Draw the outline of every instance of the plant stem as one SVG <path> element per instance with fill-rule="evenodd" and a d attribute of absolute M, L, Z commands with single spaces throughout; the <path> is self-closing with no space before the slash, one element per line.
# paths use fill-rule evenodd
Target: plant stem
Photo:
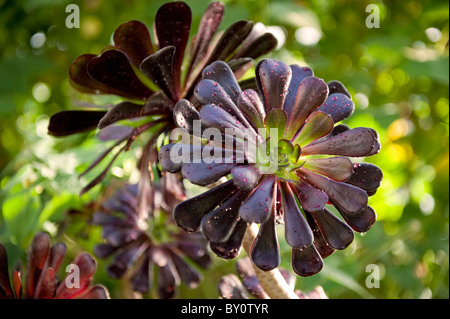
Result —
<path fill-rule="evenodd" d="M 261 285 L 266 292 L 270 298 L 275 299 L 300 299 L 289 286 L 280 272 L 278 268 L 268 271 L 263 271 L 257 267 L 254 267 L 259 281 Z M 246 231 L 243 241 L 243 246 L 248 256 L 250 256 L 251 247 L 258 233 L 258 228 L 256 224 L 249 224 Z"/>

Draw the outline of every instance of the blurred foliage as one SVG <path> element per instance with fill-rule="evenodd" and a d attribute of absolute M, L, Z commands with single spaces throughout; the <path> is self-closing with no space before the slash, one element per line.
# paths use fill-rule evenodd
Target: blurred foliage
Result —
<path fill-rule="evenodd" d="M 448 1 L 380 1 L 314 0 L 310 1 L 228 0 L 223 28 L 240 18 L 263 22 L 285 37 L 285 45 L 269 56 L 283 61 L 312 67 L 316 75 L 326 81 L 338 80 L 344 83 L 356 101 L 356 113 L 345 123 L 352 127 L 361 126 L 372 127 L 379 132 L 382 144 L 382 153 L 367 160 L 382 168 L 384 175 L 382 187 L 369 201 L 378 213 L 378 223 L 364 236 L 357 235 L 351 247 L 327 258 L 322 272 L 314 277 L 297 279 L 297 287 L 306 291 L 321 284 L 330 298 L 449 298 L 449 62 L 448 58 L 449 10 Z M 45 230 L 66 243 L 72 256 L 81 250 L 92 252 L 92 247 L 100 241 L 100 228 L 85 225 L 89 218 L 87 205 L 101 195 L 103 187 L 115 179 L 135 179 L 133 152 L 121 156 L 104 184 L 80 198 L 77 193 L 87 181 L 76 177 L 104 146 L 91 134 L 58 139 L 46 135 L 48 116 L 57 111 L 77 107 L 111 102 L 110 97 L 91 97 L 77 93 L 68 85 L 68 67 L 73 59 L 83 53 L 97 53 L 110 42 L 112 33 L 119 24 L 129 20 L 140 20 L 150 25 L 157 9 L 165 1 L 115 0 L 64 1 L 60 0 L 0 0 L 0 201 L 0 241 L 5 243 L 10 255 L 10 264 L 22 257 L 33 235 L 39 230 Z M 213 268 L 204 274 L 207 279 L 201 286 L 193 290 L 182 286 L 180 298 L 218 298 L 217 284 L 221 276 L 234 271 L 233 262 L 215 259 Z M 104 261 L 100 261 L 96 280 L 108 286 L 113 297 L 125 297 L 123 282 L 106 278 Z M 79 4 L 81 21 L 79 30 L 65 28 L 65 6 L 71 3 Z M 380 288 L 367 288 L 365 284 L 368 264 L 377 264 L 381 271 Z M 380 10 L 380 28 L 366 28 L 366 5 L 375 3 Z M 207 5 L 204 0 L 187 0 L 193 11 L 194 29 Z M 289 247 L 280 239 L 283 266 L 289 269 Z M 67 214 L 79 210 L 82 214 Z"/>

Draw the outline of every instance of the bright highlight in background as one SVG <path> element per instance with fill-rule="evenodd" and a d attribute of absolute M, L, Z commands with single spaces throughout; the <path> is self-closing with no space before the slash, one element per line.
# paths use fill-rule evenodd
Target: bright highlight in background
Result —
<path fill-rule="evenodd" d="M 295 38 L 299 43 L 304 45 L 307 46 L 311 46 L 315 45 L 319 42 L 322 37 L 322 33 L 320 31 L 313 27 L 307 26 L 299 28 L 298 28 L 295 33 Z"/>
<path fill-rule="evenodd" d="M 37 49 L 42 48 L 46 41 L 46 35 L 42 32 L 36 32 L 30 39 L 30 44 L 32 48 Z"/>
<path fill-rule="evenodd" d="M 48 101 L 51 95 L 51 90 L 49 86 L 44 83 L 40 82 L 36 84 L 35 84 L 32 90 L 32 94 L 33 96 L 36 100 L 37 101 L 41 103 L 44 103 Z"/>

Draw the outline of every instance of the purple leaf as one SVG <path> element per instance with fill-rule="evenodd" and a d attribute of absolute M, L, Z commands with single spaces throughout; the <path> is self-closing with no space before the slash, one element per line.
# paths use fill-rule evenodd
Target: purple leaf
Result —
<path fill-rule="evenodd" d="M 225 91 L 228 96 L 235 104 L 241 92 L 241 88 L 240 88 L 232 71 L 229 65 L 222 61 L 215 61 L 203 70 L 203 79 L 208 79 L 215 82 L 220 83 L 221 86 Z M 206 103 L 210 105 L 210 102 Z"/>
<path fill-rule="evenodd" d="M 264 33 L 255 39 L 251 40 L 249 44 L 235 56 L 235 58 L 246 57 L 250 58 L 255 59 L 267 53 L 276 48 L 277 44 L 278 44 L 277 40 L 273 34 L 269 33 Z M 247 38 L 246 42 L 249 40 Z"/>
<path fill-rule="evenodd" d="M 254 188 L 257 184 L 261 177 L 261 175 L 256 167 L 248 165 L 248 166 L 239 165 L 235 167 L 231 170 L 231 174 L 233 179 L 234 184 L 240 188 L 246 190 L 250 190 Z"/>
<path fill-rule="evenodd" d="M 309 212 L 319 210 L 323 210 L 328 201 L 328 197 L 327 194 L 320 190 L 301 180 L 299 182 L 295 182 L 291 184 L 296 192 L 301 205 L 303 209 Z"/>
<path fill-rule="evenodd" d="M 116 264 L 114 263 L 110 265 L 109 265 L 106 270 L 106 273 L 110 278 L 115 279 L 121 279 L 124 275 L 127 269 L 122 267 L 120 267 Z"/>
<path fill-rule="evenodd" d="M 28 275 L 25 286 L 26 287 L 25 294 L 25 298 L 33 298 L 35 294 L 35 289 L 44 268 L 47 259 L 50 251 L 50 240 L 48 234 L 41 232 L 34 236 L 31 246 L 29 257 L 28 266 Z"/>
<path fill-rule="evenodd" d="M 372 192 L 376 191 L 381 184 L 383 178 L 383 174 L 380 168 L 375 165 L 368 163 L 355 163 L 353 166 L 353 173 L 351 177 L 345 182 L 356 186 L 363 189 L 367 192 Z"/>
<path fill-rule="evenodd" d="M 180 281 L 179 276 L 173 264 L 169 258 L 164 265 L 157 267 L 159 268 L 158 279 L 158 294 L 159 298 L 164 299 L 169 299 L 175 297 L 176 287 L 180 286 Z"/>
<path fill-rule="evenodd" d="M 323 266 L 323 261 L 320 255 L 317 251 L 314 245 L 311 245 L 302 250 L 294 248 L 292 250 L 292 266 L 295 273 L 300 276 L 305 277 L 314 275 L 320 272 Z"/>
<path fill-rule="evenodd" d="M 254 60 L 250 58 L 236 58 L 227 62 L 228 66 L 229 66 L 233 73 L 235 78 L 238 79 L 242 78 L 254 63 Z M 238 87 L 242 90 L 241 86 Z"/>
<path fill-rule="evenodd" d="M 10 299 L 13 299 L 14 297 L 9 278 L 8 261 L 7 252 L 3 244 L 1 242 L 0 245 L 0 299 L 3 297 Z"/>
<path fill-rule="evenodd" d="M 103 244 L 98 244 L 93 248 L 93 252 L 96 257 L 101 258 L 103 259 L 108 257 L 114 253 L 117 249 L 117 247 L 111 245 L 106 243 L 101 243 Z"/>
<path fill-rule="evenodd" d="M 350 245 L 354 238 L 354 234 L 351 228 L 346 224 L 325 208 L 321 211 L 316 211 L 310 212 L 317 224 L 322 234 L 328 245 L 334 249 L 339 250 L 345 249 L 349 245 Z"/>
<path fill-rule="evenodd" d="M 227 241 L 222 243 L 218 243 L 210 242 L 210 247 L 213 252 L 219 257 L 223 259 L 233 259 L 239 256 L 242 245 L 243 240 L 247 227 L 247 223 L 241 219 L 240 219 L 234 229 L 231 235 Z"/>
<path fill-rule="evenodd" d="M 78 56 L 72 63 L 69 68 L 69 81 L 72 86 L 79 91 L 84 93 L 93 94 L 109 94 L 114 93 L 112 89 L 108 88 L 108 86 L 94 79 L 88 74 L 87 70 L 87 66 L 90 60 L 97 56 L 93 54 L 83 54 L 85 55 Z"/>
<path fill-rule="evenodd" d="M 212 105 L 204 105 L 200 112 L 200 116 L 202 121 L 202 125 L 209 128 L 215 128 L 219 129 L 222 133 L 226 133 L 226 129 L 228 134 L 232 133 L 237 137 L 243 139 L 248 139 L 248 134 L 249 132 L 242 122 L 237 119 L 231 114 L 222 108 L 218 106 Z"/>
<path fill-rule="evenodd" d="M 244 257 L 236 261 L 235 265 L 236 271 L 239 276 L 239 277 L 243 278 L 251 276 L 256 276 L 256 272 L 254 268 L 250 258 L 248 257 Z"/>
<path fill-rule="evenodd" d="M 210 267 L 212 260 L 208 252 L 205 244 L 203 235 L 200 233 L 183 233 L 179 236 L 177 236 L 177 247 L 183 254 L 189 258 L 201 268 L 206 269 Z"/>
<path fill-rule="evenodd" d="M 114 43 L 117 48 L 126 54 L 131 62 L 138 67 L 141 63 L 146 57 L 154 52 L 150 37 L 150 35 L 146 25 L 139 21 L 129 21 L 120 25 L 115 31 L 113 37 Z"/>
<path fill-rule="evenodd" d="M 98 124 L 98 129 L 102 129 L 118 121 L 126 119 L 134 118 L 142 116 L 144 105 L 140 105 L 126 101 L 123 101 L 112 107 L 101 119 Z"/>
<path fill-rule="evenodd" d="M 154 28 L 155 26 L 155 32 L 158 39 L 160 49 L 170 46 L 175 46 L 175 51 L 173 61 L 173 69 L 174 89 L 176 96 L 180 96 L 180 83 L 181 67 L 185 50 L 189 36 L 190 29 L 191 25 L 192 15 L 190 8 L 186 3 L 179 1 L 167 3 L 161 6 L 156 14 Z"/>
<path fill-rule="evenodd" d="M 257 92 L 251 89 L 243 91 L 240 95 L 238 99 L 237 104 L 240 110 L 245 113 L 248 117 L 254 123 L 255 129 L 264 127 L 263 119 L 265 116 L 265 112 L 264 107 L 261 101 Z"/>
<path fill-rule="evenodd" d="M 376 215 L 375 211 L 372 207 L 368 206 L 361 212 L 357 214 L 352 214 L 347 212 L 340 208 L 341 207 L 336 206 L 337 209 L 342 216 L 350 227 L 357 232 L 364 233 L 368 231 L 372 227 L 376 220 Z"/>
<path fill-rule="evenodd" d="M 215 210 L 205 215 L 201 222 L 202 232 L 209 241 L 216 243 L 222 243 L 228 240 L 240 219 L 239 214 L 239 206 L 249 193 L 242 190 L 238 190 L 228 198 Z"/>
<path fill-rule="evenodd" d="M 79 286 L 75 285 L 70 288 L 66 285 L 66 281 L 65 279 L 61 282 L 57 288 L 56 292 L 55 299 L 70 299 L 75 298 L 79 295 L 89 286 L 91 279 L 94 274 L 96 270 L 96 263 L 94 259 L 90 255 L 86 253 L 79 253 L 72 263 L 79 267 Z"/>
<path fill-rule="evenodd" d="M 291 139 L 296 134 L 307 118 L 323 104 L 328 96 L 328 87 L 323 80 L 312 76 L 305 78 L 299 85 L 293 108 L 289 118 L 285 138 Z"/>
<path fill-rule="evenodd" d="M 207 163 L 203 161 L 200 163 L 187 163 L 183 164 L 181 172 L 184 177 L 194 184 L 202 186 L 205 186 L 212 183 L 217 181 L 222 177 L 229 174 L 234 166 L 232 163 Z"/>
<path fill-rule="evenodd" d="M 132 276 L 130 280 L 134 291 L 145 293 L 149 291 L 152 285 L 153 281 L 153 268 L 153 264 L 150 264 L 150 260 L 148 255 L 146 254 L 144 258 L 139 266 Z"/>
<path fill-rule="evenodd" d="M 335 123 L 343 120 L 349 117 L 353 114 L 355 107 L 353 101 L 347 95 L 340 93 L 335 93 L 329 95 L 326 101 L 320 106 L 318 110 L 325 113 L 330 115 Z"/>
<path fill-rule="evenodd" d="M 298 144 L 301 146 L 308 145 L 309 143 L 329 134 L 333 130 L 334 124 L 333 120 L 329 115 L 319 111 L 315 111 L 306 120 L 304 125 L 299 132 L 295 137 L 293 144 Z"/>
<path fill-rule="evenodd" d="M 270 298 L 265 291 L 261 285 L 259 281 L 257 276 L 250 276 L 242 279 L 243 283 L 243 284 L 250 295 L 257 299 L 270 299 Z"/>
<path fill-rule="evenodd" d="M 100 285 L 95 285 L 88 289 L 84 292 L 77 298 L 81 299 L 109 299 L 109 294 L 106 288 Z"/>
<path fill-rule="evenodd" d="M 241 130 L 245 130 L 245 127 L 251 127 L 247 120 L 242 114 L 228 94 L 222 86 L 217 82 L 207 79 L 200 81 L 194 92 L 196 100 L 203 105 L 205 105 L 200 112 L 203 121 L 203 115 L 206 111 L 204 107 L 214 105 L 216 109 L 222 108 L 223 112 L 219 110 L 220 113 L 225 114 L 225 118 L 235 127 L 239 127 Z M 212 117 L 218 117 L 217 113 L 216 115 Z"/>
<path fill-rule="evenodd" d="M 21 276 L 22 272 L 22 268 L 20 263 L 18 263 L 13 271 L 12 278 L 12 283 L 15 296 L 18 299 L 22 298 L 22 280 Z"/>
<path fill-rule="evenodd" d="M 173 113 L 174 118 L 175 122 L 180 128 L 184 129 L 193 135 L 194 127 L 193 121 L 197 119 L 197 121 L 201 119 L 199 113 L 195 108 L 189 100 L 181 99 L 175 106 Z"/>
<path fill-rule="evenodd" d="M 342 182 L 347 181 L 353 172 L 353 165 L 351 161 L 346 157 L 331 157 L 329 158 L 309 159 L 304 162 L 303 168 L 326 176 L 331 178 L 336 181 Z"/>
<path fill-rule="evenodd" d="M 66 247 L 64 243 L 56 243 L 51 247 L 50 252 L 48 259 L 47 264 L 48 267 L 53 269 L 56 272 L 58 272 L 60 266 L 65 256 L 66 252 Z"/>
<path fill-rule="evenodd" d="M 161 147 L 159 153 L 158 152 L 159 162 L 164 170 L 167 171 L 171 173 L 176 173 L 182 170 L 183 162 L 176 163 L 172 160 L 171 155 L 171 151 L 174 146 L 178 144 L 174 143 L 170 143 L 172 144 L 167 144 Z"/>
<path fill-rule="evenodd" d="M 237 189 L 232 180 L 230 180 L 195 197 L 186 200 L 180 203 L 174 208 L 173 215 L 174 219 L 178 225 L 186 231 L 190 232 L 194 232 L 199 230 L 201 223 L 201 221 L 205 214 L 210 212 L 218 205 Z"/>
<path fill-rule="evenodd" d="M 351 95 L 350 94 L 343 84 L 341 82 L 334 80 L 327 83 L 327 84 L 329 88 L 329 94 L 331 95 L 337 93 L 343 94 L 347 96 L 350 100 L 351 99 Z"/>
<path fill-rule="evenodd" d="M 147 249 L 147 245 L 141 245 L 137 244 L 139 245 L 128 246 L 127 249 L 123 250 L 119 253 L 115 255 L 113 263 L 118 269 L 122 269 L 126 270 L 132 267 L 132 266 L 142 254 L 143 250 Z"/>
<path fill-rule="evenodd" d="M 198 65 L 205 57 L 208 51 L 208 48 L 213 37 L 222 21 L 225 9 L 225 5 L 221 2 L 217 1 L 210 4 L 207 8 L 202 16 L 198 30 L 197 34 L 193 41 L 194 45 L 192 50 L 191 57 L 190 68 L 188 73 Z"/>
<path fill-rule="evenodd" d="M 176 48 L 173 46 L 167 46 L 145 58 L 139 66 L 140 70 L 158 86 L 160 87 L 167 97 L 175 103 L 179 100 L 179 92 L 176 91 L 174 75 L 173 71 L 174 65 L 174 59 L 176 52 Z"/>
<path fill-rule="evenodd" d="M 174 106 L 175 105 L 173 101 L 168 98 L 164 93 L 163 91 L 158 91 L 151 95 L 146 101 L 144 107 L 143 115 L 153 115 L 166 114 L 172 111 Z"/>
<path fill-rule="evenodd" d="M 368 197 L 365 191 L 357 187 L 341 182 L 337 182 L 333 180 L 311 172 L 305 169 L 297 170 L 307 182 L 323 190 L 329 197 L 332 202 L 347 212 L 355 214 L 360 212 L 366 208 L 368 201 Z"/>
<path fill-rule="evenodd" d="M 285 100 L 292 74 L 291 68 L 282 62 L 271 59 L 263 59 L 257 64 L 255 72 L 258 86 L 260 92 L 265 106 L 265 111 L 268 112 L 275 108 L 282 108 Z"/>
<path fill-rule="evenodd" d="M 36 290 L 34 295 L 34 299 L 53 299 L 55 295 L 56 287 L 56 277 L 55 270 L 51 268 L 47 268 L 43 274 L 41 276 L 36 286 Z"/>
<path fill-rule="evenodd" d="M 274 194 L 276 191 L 274 187 L 275 179 L 272 175 L 269 175 L 265 178 L 264 178 L 257 188 L 253 192 L 242 204 L 239 209 L 239 213 L 242 219 L 249 223 L 265 223 L 270 217 L 271 212 L 273 208 Z"/>
<path fill-rule="evenodd" d="M 230 274 L 231 275 L 226 275 L 222 277 L 219 283 L 219 293 L 222 299 L 249 299 L 243 286 L 239 279 L 236 275 Z"/>
<path fill-rule="evenodd" d="M 305 214 L 307 218 L 308 223 L 314 235 L 314 245 L 317 251 L 323 259 L 335 252 L 335 249 L 331 248 L 328 244 L 324 238 L 322 233 L 321 233 L 320 229 L 310 212 L 306 211 L 305 210 Z"/>
<path fill-rule="evenodd" d="M 236 49 L 244 40 L 250 33 L 253 27 L 253 23 L 245 20 L 241 20 L 236 22 L 226 29 L 217 43 L 214 50 L 209 57 L 207 64 L 211 64 L 212 62 L 220 60 L 227 61 L 227 59 Z"/>
<path fill-rule="evenodd" d="M 120 125 L 114 126 L 113 124 L 102 129 L 97 135 L 97 136 L 101 141 L 122 140 L 123 140 L 131 134 L 134 129 L 134 128 L 130 126 Z"/>
<path fill-rule="evenodd" d="M 329 135 L 324 138 L 326 138 L 338 135 L 345 132 L 346 131 L 350 130 L 350 127 L 347 125 L 343 123 L 342 123 L 335 126 L 334 127 L 332 131 Z"/>
<path fill-rule="evenodd" d="M 297 65 L 292 65 L 290 66 L 292 73 L 292 77 L 288 88 L 288 92 L 286 96 L 283 108 L 290 118 L 290 116 L 295 105 L 296 95 L 297 97 L 297 92 L 300 86 L 300 83 L 306 78 L 314 75 L 312 69 L 305 67 L 301 67 Z"/>
<path fill-rule="evenodd" d="M 251 258 L 254 264 L 259 268 L 264 271 L 268 271 L 273 269 L 279 266 L 281 261 L 276 231 L 275 228 L 274 212 L 271 212 L 270 218 L 264 223 L 262 223 L 259 229 L 258 235 L 254 241 L 251 250 Z"/>
<path fill-rule="evenodd" d="M 95 225 L 99 225 L 103 226 L 108 225 L 124 228 L 130 227 L 130 223 L 126 220 L 122 218 L 116 217 L 115 215 L 101 211 L 94 212 L 91 222 Z"/>
<path fill-rule="evenodd" d="M 378 135 L 375 131 L 369 128 L 359 127 L 344 132 L 338 135 L 319 141 L 314 142 L 302 148 L 303 155 L 324 154 L 329 155 L 338 155 L 354 157 L 362 157 L 376 154 L 380 148 L 380 143 Z"/>
<path fill-rule="evenodd" d="M 107 242 L 113 246 L 118 247 L 136 240 L 141 234 L 141 230 L 131 229 L 133 228 L 120 229 L 122 228 L 104 226 L 103 229 L 103 237 L 107 239 Z"/>
<path fill-rule="evenodd" d="M 176 253 L 168 248 L 167 252 L 170 256 L 182 282 L 188 287 L 192 289 L 196 288 L 202 279 L 197 271 L 196 271 L 188 264 Z"/>
<path fill-rule="evenodd" d="M 136 99 L 145 99 L 152 95 L 153 92 L 138 79 L 126 55 L 120 51 L 116 50 L 107 50 L 100 55 L 91 59 L 87 65 L 87 72 L 91 77 L 107 86 L 110 92 L 127 98 Z"/>
<path fill-rule="evenodd" d="M 90 130 L 95 129 L 100 121 L 105 115 L 108 112 L 104 111 L 96 111 L 70 110 L 65 111 L 61 111 L 53 114 L 50 118 L 48 129 L 48 134 L 58 137 L 65 136 Z"/>
<path fill-rule="evenodd" d="M 300 209 L 294 194 L 287 182 L 281 182 L 281 191 L 282 205 L 284 214 L 285 230 L 285 235 L 287 243 L 292 247 L 295 248 L 303 249 L 313 244 L 313 234 L 309 226 Z"/>

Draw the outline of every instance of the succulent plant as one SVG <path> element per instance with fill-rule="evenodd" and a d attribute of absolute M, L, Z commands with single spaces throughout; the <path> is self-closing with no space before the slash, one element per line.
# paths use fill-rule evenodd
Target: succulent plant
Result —
<path fill-rule="evenodd" d="M 90 285 L 93 277 L 96 271 L 96 261 L 88 254 L 83 252 L 77 255 L 71 264 L 78 267 L 76 274 L 80 277 L 72 280 L 71 276 L 75 276 L 75 271 L 67 276 L 62 280 L 58 282 L 58 272 L 66 254 L 66 246 L 62 243 L 57 243 L 51 246 L 49 235 L 45 233 L 37 233 L 34 238 L 31 245 L 28 258 L 28 265 L 25 279 L 23 280 L 23 272 L 19 263 L 15 268 L 12 275 L 12 286 L 9 278 L 8 261 L 6 249 L 0 242 L 0 299 L 107 299 L 109 296 L 107 289 L 101 285 Z"/>
<path fill-rule="evenodd" d="M 107 270 L 109 276 L 116 279 L 121 278 L 128 272 L 132 290 L 141 293 L 146 293 L 153 290 L 153 270 L 155 266 L 158 270 L 157 283 L 157 297 L 166 299 L 174 297 L 181 282 L 194 289 L 202 280 L 202 275 L 192 266 L 191 262 L 203 269 L 207 269 L 211 263 L 211 259 L 207 249 L 207 242 L 201 234 L 189 234 L 181 230 L 174 224 L 171 215 L 162 210 L 159 215 L 154 214 L 144 225 L 138 217 L 137 206 L 137 185 L 126 184 L 119 188 L 110 196 L 104 200 L 100 208 L 94 213 L 93 223 L 102 226 L 102 232 L 105 242 L 94 247 L 94 254 L 101 259 L 114 256 Z M 161 193 L 157 197 L 165 195 Z"/>
<path fill-rule="evenodd" d="M 116 105 L 106 106 L 102 109 L 72 110 L 61 111 L 51 116 L 48 128 L 49 134 L 56 136 L 65 136 L 97 128 L 101 130 L 98 136 L 105 141 L 115 140 L 112 146 L 102 153 L 81 175 L 88 173 L 111 153 L 111 159 L 101 173 L 82 189 L 81 194 L 89 190 L 103 180 L 112 164 L 121 152 L 128 150 L 135 139 L 143 133 L 148 133 L 149 137 L 144 147 L 139 166 L 142 177 L 142 184 L 148 184 L 148 162 L 152 161 L 150 153 L 160 135 L 169 133 L 174 127 L 172 114 L 175 104 L 181 99 L 193 100 L 193 89 L 201 78 L 201 72 L 204 67 L 217 60 L 224 60 L 230 65 L 236 77 L 240 78 L 252 64 L 253 59 L 262 55 L 276 47 L 277 41 L 273 35 L 254 27 L 253 22 L 242 20 L 236 22 L 215 38 L 216 34 L 224 16 L 225 6 L 220 2 L 212 2 L 207 8 L 203 15 L 196 34 L 189 43 L 191 24 L 191 10 L 186 3 L 179 1 L 165 3 L 160 7 L 155 16 L 153 41 L 147 26 L 139 21 L 131 21 L 121 24 L 115 31 L 113 36 L 114 44 L 106 47 L 100 55 L 84 54 L 75 59 L 69 69 L 70 83 L 78 91 L 89 94 L 106 94 L 117 95 L 125 100 Z M 136 120 L 132 126 L 120 124 L 120 120 Z M 243 85 L 253 85 L 255 81 L 244 81 Z"/>
<path fill-rule="evenodd" d="M 205 186 L 219 181 L 218 185 L 199 195 L 179 203 L 172 212 L 178 225 L 189 232 L 202 231 L 209 241 L 211 249 L 221 258 L 233 258 L 237 256 L 248 224 L 255 223 L 261 225 L 251 250 L 251 259 L 256 266 L 263 270 L 270 270 L 279 266 L 280 260 L 276 225 L 284 222 L 284 234 L 287 242 L 292 248 L 292 268 L 299 276 L 309 276 L 318 273 L 323 265 L 323 259 L 335 251 L 346 248 L 354 239 L 354 231 L 367 232 L 376 220 L 376 213 L 368 204 L 368 196 L 373 195 L 382 181 L 382 172 L 377 166 L 366 163 L 353 163 L 350 158 L 365 157 L 377 154 L 381 148 L 377 132 L 370 128 L 359 127 L 351 129 L 344 124 L 334 125 L 350 116 L 354 110 L 354 104 L 346 88 L 338 81 L 325 82 L 314 76 L 311 69 L 271 59 L 262 59 L 255 68 L 258 91 L 250 89 L 242 90 L 230 67 L 222 61 L 215 61 L 204 69 L 203 77 L 194 90 L 195 101 L 202 105 L 201 110 L 188 100 L 179 100 L 174 109 L 174 117 L 181 129 L 178 135 L 182 140 L 163 146 L 159 152 L 160 162 L 163 168 L 172 173 L 179 172 L 192 183 Z M 339 218 L 328 207 L 334 207 L 344 220 Z"/>

